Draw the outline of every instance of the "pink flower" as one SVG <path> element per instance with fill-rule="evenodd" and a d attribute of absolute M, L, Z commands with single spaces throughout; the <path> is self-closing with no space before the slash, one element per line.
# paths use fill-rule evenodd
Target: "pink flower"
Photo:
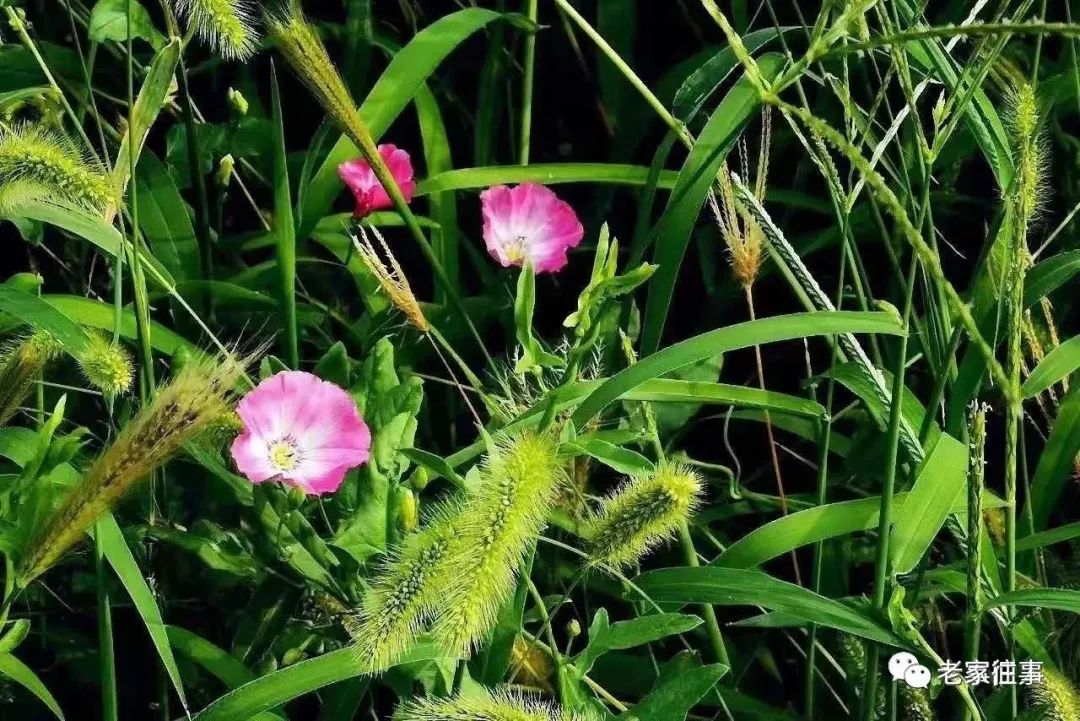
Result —
<path fill-rule="evenodd" d="M 490 255 L 504 267 L 513 265 L 521 266 L 527 258 L 536 272 L 557 272 L 567 264 L 567 251 L 580 243 L 585 231 L 573 208 L 545 186 L 533 183 L 525 183 L 516 187 L 496 186 L 481 193 L 484 239 Z"/>
<path fill-rule="evenodd" d="M 363 218 L 375 211 L 393 207 L 392 201 L 367 161 L 361 157 L 342 164 L 338 167 L 338 175 L 354 194 L 357 203 L 355 213 L 356 217 Z M 379 152 L 407 201 L 411 201 L 416 187 L 414 172 L 409 154 L 391 144 L 378 145 Z"/>
<path fill-rule="evenodd" d="M 238 470 L 254 484 L 274 479 L 316 495 L 337 491 L 346 472 L 368 460 L 371 441 L 370 431 L 358 412 L 355 402 L 341 387 L 305 372 L 284 370 L 265 380 L 240 400 L 237 409 L 245 430 L 232 443 L 231 452 Z"/>

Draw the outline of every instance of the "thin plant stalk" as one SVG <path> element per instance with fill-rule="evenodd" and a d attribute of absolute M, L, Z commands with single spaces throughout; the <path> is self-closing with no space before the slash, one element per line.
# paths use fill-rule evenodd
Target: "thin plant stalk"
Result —
<path fill-rule="evenodd" d="M 905 378 L 908 334 L 904 333 L 900 338 L 893 380 L 892 403 L 890 411 L 886 445 L 887 449 L 879 512 L 878 539 L 873 596 L 873 605 L 880 610 L 886 607 L 890 585 L 889 578 L 889 561 L 892 519 L 892 504 L 896 481 L 899 456 L 899 434 Z M 867 643 L 866 675 L 862 699 L 862 721 L 873 721 L 875 712 L 880 648 L 877 644 Z M 913 253 L 908 274 L 903 319 L 904 327 L 908 328 L 912 311 L 914 288 L 918 272 L 918 255 Z"/>
<path fill-rule="evenodd" d="M 719 627 L 719 623 L 715 610 L 711 604 L 700 604 L 700 610 L 704 617 L 706 624 L 706 631 L 717 662 L 730 667 L 730 661 Z M 681 545 L 686 565 L 690 567 L 698 567 L 700 564 L 688 524 L 684 522 L 679 532 Z"/>
<path fill-rule="evenodd" d="M 100 521 L 94 536 L 96 593 L 97 602 L 99 683 L 101 687 L 101 705 L 103 721 L 118 721 L 118 702 L 114 644 L 112 626 L 111 604 L 108 586 L 108 570 L 101 541 Z"/>
<path fill-rule="evenodd" d="M 519 156 L 519 163 L 524 166 L 529 164 L 533 115 L 533 100 L 535 84 L 536 44 L 536 32 L 526 34 L 524 44 L 522 101 Z M 526 16 L 535 26 L 538 18 L 538 0 L 526 0 Z"/>

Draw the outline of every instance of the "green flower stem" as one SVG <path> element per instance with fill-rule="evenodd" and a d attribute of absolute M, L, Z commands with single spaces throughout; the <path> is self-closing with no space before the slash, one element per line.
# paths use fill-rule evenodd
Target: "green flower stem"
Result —
<path fill-rule="evenodd" d="M 706 622 L 706 629 L 712 649 L 717 661 L 730 668 L 731 663 L 721 634 L 717 617 L 713 606 L 709 604 L 700 604 L 700 610 Z M 688 524 L 684 522 L 680 530 L 680 540 L 686 565 L 692 567 L 698 567 L 700 564 Z"/>
<path fill-rule="evenodd" d="M 536 48 L 536 32 L 527 34 L 524 43 L 523 78 L 519 157 L 520 165 L 528 165 L 530 160 L 530 151 L 533 114 L 533 101 L 535 82 Z M 525 14 L 532 23 L 536 26 L 538 15 L 538 0 L 525 0 L 526 4 Z"/>
<path fill-rule="evenodd" d="M 887 455 L 881 497 L 878 528 L 878 538 L 873 597 L 873 605 L 879 609 L 885 609 L 891 584 L 889 578 L 889 559 L 892 524 L 892 504 L 896 481 L 898 461 L 900 421 L 902 417 L 902 409 L 908 338 L 908 333 L 900 336 L 893 379 L 892 399 L 887 434 Z M 880 655 L 880 645 L 867 643 L 866 676 L 862 699 L 862 721 L 873 721 L 874 717 Z M 908 273 L 903 318 L 904 327 L 909 327 L 912 312 L 914 289 L 919 268 L 919 256 L 913 253 Z"/>

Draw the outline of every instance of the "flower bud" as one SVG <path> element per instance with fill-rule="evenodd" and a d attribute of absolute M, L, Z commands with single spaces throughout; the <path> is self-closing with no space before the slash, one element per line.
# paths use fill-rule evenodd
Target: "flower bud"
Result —
<path fill-rule="evenodd" d="M 237 117 L 241 118 L 247 115 L 249 108 L 249 104 L 241 93 L 241 92 L 231 87 L 227 90 L 227 102 L 230 108 Z"/>
<path fill-rule="evenodd" d="M 411 531 L 417 528 L 419 517 L 419 504 L 415 493 L 408 489 L 402 489 L 400 494 L 399 511 L 399 517 L 402 527 L 406 531 Z"/>

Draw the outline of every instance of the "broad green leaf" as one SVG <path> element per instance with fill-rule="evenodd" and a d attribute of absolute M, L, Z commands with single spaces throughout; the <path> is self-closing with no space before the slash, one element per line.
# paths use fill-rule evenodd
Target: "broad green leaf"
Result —
<path fill-rule="evenodd" d="M 149 42 L 155 49 L 159 48 L 165 43 L 165 39 L 155 27 L 147 10 L 135 0 L 98 0 L 91 12 L 88 29 L 89 39 L 101 43 L 111 41 L 124 42 L 130 37 L 143 39 Z M 128 9 L 129 1 L 131 6 L 131 25 L 129 30 L 128 23 Z"/>
<path fill-rule="evenodd" d="M 698 616 L 674 613 L 663 613 L 644 616 L 611 624 L 606 609 L 601 608 L 597 611 L 589 628 L 587 646 L 574 659 L 575 667 L 582 673 L 589 673 L 597 658 L 610 651 L 630 649 L 660 640 L 669 636 L 685 633 L 696 628 L 703 622 Z"/>
<path fill-rule="evenodd" d="M 12 316 L 36 329 L 48 332 L 70 353 L 77 357 L 81 356 L 89 343 L 89 334 L 67 314 L 44 298 L 24 292 L 8 284 L 0 284 L 0 311 Z"/>
<path fill-rule="evenodd" d="M 880 621 L 870 617 L 850 606 L 757 571 L 705 566 L 660 569 L 643 574 L 635 579 L 635 584 L 657 603 L 698 603 L 727 606 L 759 606 L 887 645 L 906 648 L 910 645 Z"/>
<path fill-rule="evenodd" d="M 1040 262 L 1029 270 L 1025 276 L 1024 303 L 1026 308 L 1031 307 L 1041 299 L 1049 295 L 1067 282 L 1080 271 L 1080 249 L 1059 254 Z"/>
<path fill-rule="evenodd" d="M 466 190 L 483 189 L 493 185 L 531 182 L 549 185 L 576 183 L 642 186 L 648 181 L 650 169 L 642 166 L 596 163 L 560 163 L 544 164 L 540 163 L 526 166 L 493 166 L 478 168 L 466 168 L 441 172 L 433 174 L 419 183 L 415 194 L 419 196 L 452 190 Z M 674 171 L 662 171 L 657 181 L 657 187 L 668 189 L 674 187 L 678 173 Z"/>
<path fill-rule="evenodd" d="M 653 463 L 647 458 L 635 451 L 622 447 L 601 439 L 582 436 L 569 443 L 565 443 L 559 448 L 562 452 L 575 455 L 585 455 L 593 458 L 622 474 L 631 475 L 647 474 L 654 469 Z"/>
<path fill-rule="evenodd" d="M 347 647 L 287 667 L 255 679 L 226 694 L 212 703 L 196 715 L 193 721 L 237 721 L 277 707 L 289 701 L 343 680 L 384 670 L 363 666 L 355 648 Z M 435 648 L 429 646 L 417 646 L 394 665 L 400 665 L 438 658 Z"/>
<path fill-rule="evenodd" d="M 172 38 L 153 58 L 131 112 L 130 123 L 122 139 L 120 148 L 112 170 L 111 180 L 116 198 L 123 197 L 133 167 L 137 166 L 147 135 L 167 101 L 174 82 L 174 75 L 180 58 L 181 42 L 180 38 Z M 126 4 L 129 0 L 120 0 L 121 5 Z M 111 0 L 99 0 L 99 4 Z"/>
<path fill-rule="evenodd" d="M 0 654 L 0 674 L 8 678 L 29 691 L 42 702 L 57 719 L 64 721 L 64 716 L 56 700 L 48 689 L 31 669 L 9 653 Z"/>
<path fill-rule="evenodd" d="M 473 7 L 460 10 L 437 20 L 420 32 L 395 55 L 361 105 L 360 114 L 373 137 L 378 140 L 411 101 L 418 90 L 444 59 L 459 45 L 481 29 L 508 16 L 486 9 Z M 305 194 L 298 237 L 305 238 L 314 226 L 329 210 L 342 187 L 336 171 L 339 165 L 360 155 L 355 146 L 347 137 L 342 135 L 313 176 Z"/>
<path fill-rule="evenodd" d="M 96 540 L 100 544 L 102 551 L 126 590 L 148 631 L 158 655 L 183 706 L 187 711 L 187 703 L 182 679 L 173 654 L 164 622 L 156 600 L 134 558 L 119 526 L 111 513 L 106 511 L 99 519 L 95 527 Z"/>
<path fill-rule="evenodd" d="M 783 516 L 755 529 L 727 548 L 711 565 L 749 569 L 794 550 L 817 542 L 858 532 L 876 530 L 878 525 L 881 497 L 871 497 L 816 506 Z M 893 510 L 901 515 L 909 496 L 906 492 L 893 495 Z M 997 508 L 1003 506 L 1003 500 L 986 491 L 983 500 L 983 508 Z M 956 513 L 965 510 L 965 499 L 957 499 L 950 511 Z"/>
<path fill-rule="evenodd" d="M 986 601 L 986 608 L 1013 607 L 1017 606 L 1033 608 L 1039 610 L 1055 610 L 1073 613 L 1080 613 L 1080 591 L 1070 589 L 1050 588 L 1028 588 L 1000 594 Z"/>
<path fill-rule="evenodd" d="M 136 173 L 138 189 L 139 226 L 152 252 L 169 275 L 181 282 L 199 277 L 199 252 L 194 229 L 187 206 L 167 168 L 157 156 L 145 149 L 140 155 Z"/>
<path fill-rule="evenodd" d="M 223 649 L 195 634 L 177 626 L 166 627 L 169 640 L 176 652 L 208 672 L 223 683 L 230 690 L 254 680 L 257 676 L 236 658 Z M 275 711 L 268 711 L 253 718 L 257 721 L 267 721 L 271 719 L 285 719 L 285 715 Z"/>
<path fill-rule="evenodd" d="M 115 310 L 112 304 L 79 296 L 63 295 L 44 295 L 43 299 L 73 320 L 82 325 L 112 332 L 115 326 Z M 151 321 L 152 336 L 151 341 L 154 348 L 163 354 L 171 356 L 181 349 L 197 355 L 202 352 L 196 346 L 165 326 L 155 321 Z M 124 338 L 134 341 L 138 338 L 137 323 L 134 312 L 129 308 L 125 308 L 121 313 L 119 334 Z"/>
<path fill-rule="evenodd" d="M 895 573 L 904 574 L 912 571 L 926 552 L 949 516 L 965 497 L 968 451 L 966 446 L 949 435 L 942 434 L 921 469 L 903 507 L 896 513 L 890 548 L 892 568 Z"/>
<path fill-rule="evenodd" d="M 879 312 L 862 312 L 834 311 L 801 313 L 763 318 L 712 331 L 681 342 L 650 355 L 605 381 L 584 400 L 573 415 L 574 422 L 580 429 L 611 402 L 623 396 L 644 383 L 695 362 L 726 352 L 756 345 L 821 335 L 834 335 L 842 333 L 875 333 L 899 335 L 903 332 L 895 316 Z"/>
<path fill-rule="evenodd" d="M 1046 355 L 1030 373 L 1024 383 L 1021 390 L 1024 398 L 1033 398 L 1060 381 L 1066 378 L 1080 367 L 1080 336 L 1075 336 L 1052 350 Z"/>
<path fill-rule="evenodd" d="M 796 396 L 744 386 L 668 378 L 656 378 L 643 383 L 624 395 L 623 400 L 646 401 L 657 403 L 691 403 L 703 405 L 727 405 L 744 408 L 761 408 L 820 420 L 826 416 L 825 408 L 816 402 Z"/>
<path fill-rule="evenodd" d="M 653 233 L 654 237 L 663 241 L 657 243 L 653 261 L 659 267 L 650 285 L 647 303 L 643 318 L 641 345 L 643 353 L 650 354 L 658 349 L 682 263 L 693 229 L 697 225 L 708 194 L 716 181 L 716 177 L 743 128 L 760 104 L 757 92 L 744 76 L 735 85 L 716 109 L 695 143 L 681 170 L 664 212 Z M 770 78 L 782 65 L 782 56 L 770 54 L 760 58 L 759 65 L 763 74 Z"/>
<path fill-rule="evenodd" d="M 691 710 L 716 684 L 730 669 L 722 664 L 703 666 L 690 652 L 683 652 L 663 668 L 653 688 L 648 695 L 634 706 L 617 717 L 618 721 L 683 721 Z"/>

